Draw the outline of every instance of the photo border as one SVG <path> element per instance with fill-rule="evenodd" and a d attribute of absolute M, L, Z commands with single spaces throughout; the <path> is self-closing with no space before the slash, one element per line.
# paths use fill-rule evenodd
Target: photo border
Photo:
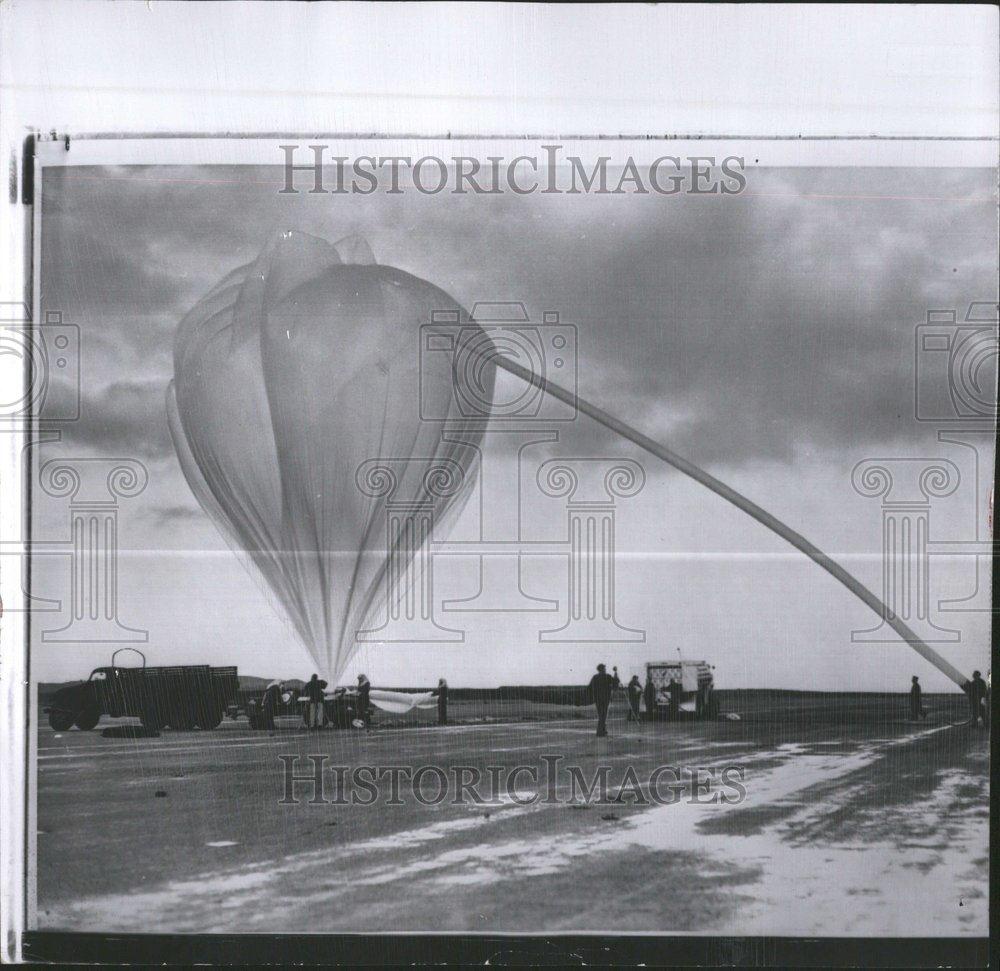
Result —
<path fill-rule="evenodd" d="M 522 934 L 254 935 L 81 934 L 72 932 L 23 930 L 21 956 L 34 961 L 160 963 L 167 954 L 175 964 L 265 962 L 388 964 L 400 962 L 432 963 L 449 953 L 454 960 L 553 964 L 574 961 L 590 963 L 826 966 L 832 960 L 861 966 L 984 966 L 992 955 L 987 938 L 790 938 L 607 934 L 573 935 Z M 461 136 L 330 133 L 150 133 L 33 134 L 24 140 L 20 202 L 25 208 L 24 242 L 32 257 L 26 261 L 24 285 L 31 293 L 32 326 L 38 326 L 41 198 L 44 168 L 82 165 L 195 164 L 282 164 L 258 158 L 257 151 L 286 139 L 329 141 L 334 155 L 339 143 L 384 142 L 390 154 L 407 154 L 405 146 L 415 144 L 446 156 L 467 154 L 462 146 L 495 142 L 494 152 L 507 154 L 514 146 L 547 141 L 545 136 Z M 605 152 L 627 145 L 673 155 L 710 154 L 712 142 L 726 145 L 726 154 L 740 154 L 733 144 L 763 145 L 754 156 L 759 167 L 783 165 L 921 166 L 995 166 L 996 139 L 990 137 L 764 136 L 579 136 L 556 136 L 552 142 L 571 143 L 583 154 L 591 142 Z M 5 689 L 20 678 L 25 686 L 21 709 L 7 711 L 15 725 L 21 712 L 23 763 L 23 928 L 35 923 L 37 701 L 30 688 L 30 619 L 21 602 L 12 616 L 22 618 L 21 658 L 11 661 L 10 643 L 19 621 L 3 624 Z M 25 451 L 15 448 L 0 471 L 22 483 L 17 512 L 30 545 L 31 469 L 21 462 Z M 4 522 L 10 522 L 12 491 L 8 488 L 0 499 Z M 13 571 L 30 596 L 30 555 L 23 573 Z M 993 557 L 993 595 L 1000 591 L 1000 571 Z M 177 161 L 196 142 L 198 161 Z M 996 906 L 990 906 L 991 937 L 996 937 Z M 6 929 L 13 930 L 5 882 Z M 864 143 L 867 162 L 850 159 Z M 997 808 L 991 798 L 991 826 L 995 825 Z M 997 865 L 991 855 L 991 889 Z M 9 816 L 5 814 L 3 831 L 10 835 Z M 205 161 L 216 150 L 222 158 Z M 819 162 L 830 154 L 835 161 Z"/>

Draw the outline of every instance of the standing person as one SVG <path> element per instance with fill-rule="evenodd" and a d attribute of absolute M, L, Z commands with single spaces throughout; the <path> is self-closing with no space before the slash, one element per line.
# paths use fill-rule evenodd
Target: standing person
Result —
<path fill-rule="evenodd" d="M 613 691 L 620 684 L 617 674 L 617 668 L 614 668 L 614 676 L 606 674 L 606 665 L 602 663 L 597 665 L 597 672 L 590 681 L 588 688 L 590 696 L 596 708 L 598 718 L 597 733 L 598 738 L 607 736 L 606 723 L 607 714 Z"/>
<path fill-rule="evenodd" d="M 447 713 L 448 687 L 446 679 L 440 677 L 437 692 L 438 725 L 442 726 L 447 725 Z"/>
<path fill-rule="evenodd" d="M 306 723 L 308 729 L 317 730 L 322 727 L 323 719 L 324 690 L 327 686 L 327 682 L 318 678 L 318 674 L 314 673 L 306 685 L 304 690 L 307 700 L 307 716 Z"/>
<path fill-rule="evenodd" d="M 363 723 L 366 729 L 371 729 L 370 702 L 370 697 L 371 685 L 365 674 L 359 674 L 358 679 L 358 695 L 357 699 L 358 709 L 358 717 Z"/>
<path fill-rule="evenodd" d="M 981 718 L 985 726 L 985 716 L 983 710 L 983 704 L 987 693 L 986 684 L 982 679 L 980 671 L 976 670 L 973 674 L 972 681 L 968 683 L 967 690 L 971 712 L 971 724 L 978 728 Z"/>
<path fill-rule="evenodd" d="M 640 703 L 643 691 L 642 686 L 637 675 L 633 675 L 627 687 L 629 706 L 628 720 L 640 722 Z"/>
<path fill-rule="evenodd" d="M 644 690 L 644 696 L 647 719 L 651 720 L 655 718 L 657 712 L 656 695 L 656 688 L 651 673 L 647 672 L 647 678 Z"/>
<path fill-rule="evenodd" d="M 262 727 L 267 730 L 274 730 L 275 726 L 274 717 L 280 704 L 280 696 L 283 684 L 279 681 L 272 681 L 267 687 L 264 693 L 261 704 L 261 709 L 263 717 L 262 722 Z"/>
<path fill-rule="evenodd" d="M 679 715 L 682 692 L 682 686 L 676 679 L 671 678 L 667 689 L 669 697 L 671 717 L 675 718 Z"/>
<path fill-rule="evenodd" d="M 926 718 L 926 711 L 922 706 L 922 690 L 917 676 L 913 676 L 911 680 L 912 684 L 910 691 L 910 716 L 911 720 L 917 720 L 922 717 Z"/>

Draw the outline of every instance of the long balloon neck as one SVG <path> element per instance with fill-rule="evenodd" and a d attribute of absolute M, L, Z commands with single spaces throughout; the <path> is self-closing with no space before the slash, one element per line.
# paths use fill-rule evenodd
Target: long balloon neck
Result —
<path fill-rule="evenodd" d="M 912 648 L 964 690 L 969 679 L 931 648 L 876 596 L 835 561 L 786 524 L 714 476 L 599 407 L 551 382 L 503 355 L 490 356 L 495 364 L 553 397 L 574 407 L 579 411 L 700 483 L 781 537 L 824 569 L 880 616 Z"/>

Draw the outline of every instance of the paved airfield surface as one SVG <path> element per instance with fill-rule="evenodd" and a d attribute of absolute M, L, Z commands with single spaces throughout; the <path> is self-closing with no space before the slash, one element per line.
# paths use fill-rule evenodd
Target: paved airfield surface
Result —
<path fill-rule="evenodd" d="M 107 719 L 93 732 L 38 730 L 37 926 L 46 929 L 201 932 L 597 931 L 849 936 L 986 935 L 988 923 L 988 733 L 958 724 L 965 712 L 962 698 L 927 698 L 929 717 L 916 725 L 903 718 L 905 700 L 887 707 L 828 695 L 820 699 L 759 702 L 738 721 L 627 724 L 623 701 L 613 705 L 609 738 L 596 739 L 591 717 L 311 733 L 285 719 L 274 733 L 251 732 L 242 718 L 211 733 L 165 731 L 157 738 L 102 738 Z M 298 804 L 285 805 L 283 756 L 298 756 L 295 773 L 310 773 L 309 755 L 327 755 L 324 797 L 337 798 L 331 766 L 439 767 L 450 776 L 446 800 L 423 806 L 403 776 L 395 806 L 388 772 L 375 805 L 310 804 L 311 786 L 297 786 Z M 578 789 L 572 802 L 570 772 L 574 765 L 588 782 L 599 766 L 608 766 L 609 802 L 588 804 Z M 476 767 L 483 776 L 476 792 L 489 802 L 454 801 L 457 766 Z M 660 774 L 662 806 L 651 798 L 649 776 L 660 764 L 682 768 L 680 798 L 669 791 L 674 773 Z M 544 755 L 561 757 L 554 792 L 547 786 Z M 690 772 L 715 780 L 692 802 Z M 498 796 L 493 799 L 487 766 L 503 766 Z M 745 785 L 746 799 L 721 781 L 724 768 Z M 459 720 L 473 717 L 473 705 L 454 704 L 451 713 Z M 631 765 L 637 781 L 613 801 Z M 437 783 L 425 775 L 424 800 L 434 797 Z M 527 771 L 509 776 L 518 764 L 537 768 L 537 785 Z"/>

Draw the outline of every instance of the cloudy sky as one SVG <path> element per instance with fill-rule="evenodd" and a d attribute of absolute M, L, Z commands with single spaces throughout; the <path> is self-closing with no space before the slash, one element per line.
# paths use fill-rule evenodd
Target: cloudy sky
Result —
<path fill-rule="evenodd" d="M 479 301 L 523 301 L 534 320 L 550 309 L 577 327 L 580 393 L 729 482 L 839 558 L 875 592 L 882 590 L 880 505 L 853 492 L 850 470 L 868 457 L 948 457 L 961 468 L 963 487 L 933 509 L 932 539 L 969 540 L 986 519 L 969 450 L 937 441 L 938 426 L 914 417 L 915 328 L 930 310 L 964 310 L 972 300 L 996 300 L 996 173 L 981 170 L 839 169 L 750 170 L 742 195 L 427 196 L 414 192 L 365 196 L 281 195 L 279 169 L 239 167 L 80 168 L 46 171 L 42 191 L 42 310 L 57 310 L 82 330 L 82 415 L 41 457 L 131 456 L 147 465 L 151 481 L 143 494 L 120 507 L 120 617 L 130 626 L 148 628 L 150 662 L 238 663 L 247 674 L 302 676 L 313 664 L 210 524 L 180 474 L 163 408 L 177 323 L 227 272 L 253 259 L 273 232 L 294 229 L 333 240 L 355 233 L 366 238 L 378 261 L 430 280 L 468 308 Z M 556 455 L 629 456 L 642 462 L 648 480 L 641 494 L 618 508 L 618 620 L 647 634 L 641 645 L 539 645 L 537 629 L 560 626 L 549 618 L 485 615 L 467 623 L 465 643 L 446 647 L 363 648 L 358 659 L 377 683 L 426 684 L 443 674 L 454 684 L 579 681 L 603 657 L 629 673 L 654 656 L 704 656 L 716 664 L 719 684 L 839 689 L 901 687 L 917 672 L 929 689 L 950 684 L 904 646 L 851 644 L 851 630 L 872 627 L 878 619 L 811 563 L 694 483 L 654 463 L 585 418 L 577 420 L 530 460 Z M 962 640 L 939 649 L 961 669 L 988 668 L 988 616 L 969 612 L 946 617 Z M 36 646 L 34 671 L 42 681 L 84 675 L 108 653 L 103 646 Z M 969 595 L 976 584 L 971 558 L 933 558 L 931 600 Z M 521 578 L 532 596 L 565 602 L 565 569 L 557 558 L 540 559 Z M 475 562 L 453 558 L 436 580 L 439 598 L 461 598 L 475 591 Z M 35 537 L 57 540 L 67 536 L 67 505 L 42 498 L 35 506 Z M 39 596 L 65 598 L 67 558 L 50 555 L 36 566 Z M 486 458 L 497 467 L 518 461 L 511 448 L 494 446 Z M 564 512 L 539 504 L 535 519 L 560 523 Z"/>

